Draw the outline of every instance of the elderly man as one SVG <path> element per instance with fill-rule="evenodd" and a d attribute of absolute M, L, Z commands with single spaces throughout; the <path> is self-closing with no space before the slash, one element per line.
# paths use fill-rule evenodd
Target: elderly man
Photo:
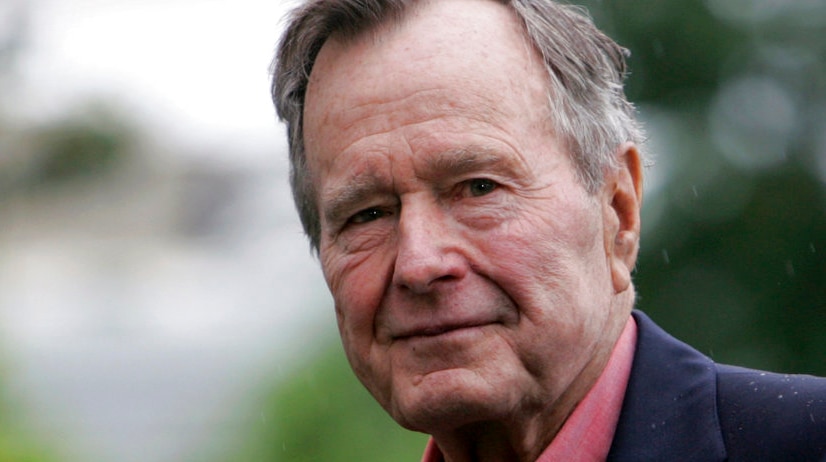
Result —
<path fill-rule="evenodd" d="M 817 460 L 826 455 L 826 380 L 800 376 L 781 376 L 718 365 L 664 333 L 639 311 L 632 314 L 635 298 L 631 276 L 638 250 L 642 193 L 641 130 L 622 91 L 625 52 L 575 9 L 547 0 L 311 0 L 295 11 L 279 47 L 272 92 L 280 117 L 288 123 L 294 194 L 301 218 L 333 295 L 343 345 L 354 372 L 385 410 L 402 426 L 432 435 L 424 461 L 679 460 Z"/>

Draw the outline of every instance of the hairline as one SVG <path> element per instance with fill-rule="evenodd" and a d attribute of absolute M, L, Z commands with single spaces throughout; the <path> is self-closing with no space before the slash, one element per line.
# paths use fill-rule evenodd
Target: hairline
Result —
<path fill-rule="evenodd" d="M 281 120 L 288 120 L 290 115 L 295 116 L 298 126 L 290 129 L 291 185 L 304 228 L 314 251 L 318 253 L 321 235 L 320 224 L 321 217 L 317 202 L 318 198 L 314 174 L 307 161 L 304 126 L 304 115 L 306 95 L 310 77 L 320 51 L 331 40 L 337 40 L 346 46 L 380 30 L 404 22 L 415 9 L 426 2 L 400 0 L 379 11 L 383 14 L 345 24 L 339 24 L 324 32 L 315 34 L 314 41 L 304 57 L 304 73 L 298 81 L 300 85 L 298 96 L 300 110 L 299 114 L 289 114 L 284 105 L 284 95 L 275 89 L 277 74 L 273 80 L 273 95 Z M 519 22 L 523 39 L 541 59 L 540 63 L 546 71 L 545 86 L 547 95 L 545 106 L 548 112 L 549 129 L 560 139 L 561 145 L 573 163 L 577 179 L 590 195 L 594 195 L 603 183 L 607 171 L 618 168 L 612 154 L 596 153 L 591 154 L 576 152 L 581 149 L 580 142 L 572 132 L 576 129 L 570 127 L 567 131 L 559 126 L 560 119 L 570 122 L 568 113 L 554 118 L 555 113 L 562 112 L 559 108 L 571 91 L 559 79 L 540 44 L 541 38 L 532 35 L 529 14 L 519 10 L 525 7 L 515 0 L 490 0 L 505 5 Z M 271 67 L 276 71 L 279 54 Z M 285 34 L 279 47 L 279 53 L 284 47 Z M 624 75 L 619 75 L 620 92 Z M 636 120 L 632 117 L 629 123 L 636 124 Z M 643 140 L 629 139 L 635 143 Z M 630 105 L 622 95 L 622 101 Z M 594 31 L 602 32 L 593 25 Z M 288 98 L 290 103 L 296 100 Z M 567 5 L 558 6 L 573 8 Z"/>

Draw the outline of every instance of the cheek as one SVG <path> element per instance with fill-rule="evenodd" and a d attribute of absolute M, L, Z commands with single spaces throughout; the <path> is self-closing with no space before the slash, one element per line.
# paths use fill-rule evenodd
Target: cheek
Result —
<path fill-rule="evenodd" d="M 525 213 L 517 220 L 509 221 L 484 239 L 479 241 L 482 248 L 481 254 L 489 258 L 488 266 L 500 277 L 512 280 L 514 284 L 523 285 L 530 282 L 561 277 L 570 266 L 571 254 L 573 250 L 564 238 L 564 229 L 558 228 L 559 223 L 540 213 Z"/>
<path fill-rule="evenodd" d="M 495 235 L 490 236 L 480 242 L 480 252 L 487 260 L 482 266 L 489 270 L 489 278 L 502 287 L 515 302 L 524 316 L 538 323 L 548 322 L 544 319 L 550 313 L 559 319 L 561 324 L 573 327 L 578 324 L 577 314 L 588 313 L 600 303 L 603 285 L 611 282 L 603 252 L 603 243 L 599 217 L 581 204 L 577 207 L 564 207 L 565 204 L 548 204 L 559 213 L 543 213 L 539 210 L 522 214 L 520 219 L 500 228 Z"/>
<path fill-rule="evenodd" d="M 375 321 L 386 287 L 389 282 L 390 268 L 387 254 L 375 252 L 355 258 L 352 255 L 322 258 L 322 267 L 335 302 L 336 315 L 342 344 L 349 363 L 354 373 L 363 384 L 384 407 L 389 401 L 390 379 L 390 365 L 386 359 L 382 346 L 378 344 L 375 335 Z"/>
<path fill-rule="evenodd" d="M 378 252 L 365 252 L 354 254 L 346 254 L 322 248 L 321 256 L 323 272 L 334 301 L 339 328 L 346 349 L 366 349 L 373 340 L 374 319 L 389 280 L 390 272 L 389 260 L 386 253 Z"/>

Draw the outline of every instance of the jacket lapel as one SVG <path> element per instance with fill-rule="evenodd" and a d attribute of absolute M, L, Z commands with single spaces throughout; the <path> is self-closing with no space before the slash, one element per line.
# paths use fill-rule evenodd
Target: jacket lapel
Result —
<path fill-rule="evenodd" d="M 633 314 L 638 327 L 638 339 L 631 374 L 608 461 L 659 461 L 670 460 L 693 461 L 721 461 L 727 458 L 718 419 L 716 400 L 716 367 L 713 361 L 687 345 L 673 338 L 660 328 L 643 313 L 636 310 Z"/>

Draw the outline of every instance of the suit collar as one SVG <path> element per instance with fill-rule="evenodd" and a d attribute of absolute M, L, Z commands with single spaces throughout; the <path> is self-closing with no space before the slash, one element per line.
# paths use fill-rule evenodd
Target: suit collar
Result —
<path fill-rule="evenodd" d="M 631 373 L 619 421 L 608 461 L 659 461 L 663 460 L 708 461 L 725 460 L 726 454 L 717 414 L 716 366 L 711 360 L 687 345 L 673 338 L 660 328 L 643 313 L 637 311 L 633 313 L 638 329 L 638 339 Z"/>

